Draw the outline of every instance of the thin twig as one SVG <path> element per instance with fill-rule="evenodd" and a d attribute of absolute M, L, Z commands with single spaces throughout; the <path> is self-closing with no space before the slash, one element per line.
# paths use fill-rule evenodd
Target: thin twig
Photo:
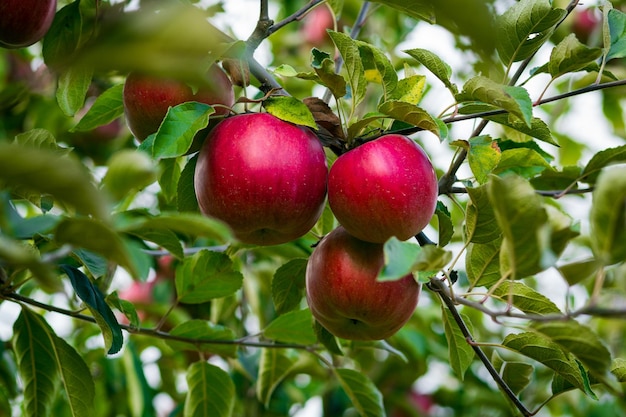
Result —
<path fill-rule="evenodd" d="M 132 334 L 155 337 L 161 339 L 189 343 L 197 346 L 206 345 L 233 345 L 250 347 L 271 348 L 288 348 L 300 350 L 313 351 L 317 349 L 317 346 L 288 343 L 280 343 L 257 341 L 252 341 L 243 339 L 223 340 L 213 340 L 199 339 L 173 335 L 169 333 L 156 329 L 136 327 L 129 325 L 119 324 L 120 328 Z M 9 293 L 0 295 L 0 298 L 3 298 L 30 305 L 47 311 L 65 315 L 83 321 L 96 324 L 95 318 L 81 313 L 46 304 L 16 293 Z"/>
<path fill-rule="evenodd" d="M 488 371 L 494 380 L 521 413 L 525 416 L 529 417 L 533 415 L 525 406 L 502 378 L 491 362 L 487 357 L 478 344 L 475 343 L 473 337 L 463 319 L 459 313 L 453 300 L 448 295 L 448 290 L 442 281 L 437 278 L 433 278 L 427 285 L 429 289 L 438 294 L 452 315 L 458 327 L 467 341 Z"/>
<path fill-rule="evenodd" d="M 326 0 L 310 0 L 307 4 L 291 15 L 280 21 L 271 26 L 268 30 L 268 35 L 270 35 L 277 31 L 283 27 L 293 22 L 301 20 L 308 12 L 319 4 Z"/>

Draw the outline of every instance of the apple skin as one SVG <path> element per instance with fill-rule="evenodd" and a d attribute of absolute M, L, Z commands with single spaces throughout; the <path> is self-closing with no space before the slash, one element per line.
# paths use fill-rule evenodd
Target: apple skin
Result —
<path fill-rule="evenodd" d="M 57 4 L 57 0 L 2 0 L 0 3 L 0 46 L 11 49 L 29 46 L 42 39 L 49 29 L 51 25 L 55 15 Z"/>
<path fill-rule="evenodd" d="M 239 114 L 225 119 L 210 132 L 201 149 L 195 169 L 194 186 L 199 206 L 203 214 L 220 219 L 230 226 L 237 238 L 244 243 L 260 245 L 272 245 L 288 242 L 304 235 L 313 227 L 323 210 L 326 194 L 328 170 L 324 150 L 318 138 L 311 130 L 281 120 L 267 113 Z"/>
<path fill-rule="evenodd" d="M 353 340 L 379 340 L 387 338 L 394 334 L 409 320 L 417 305 L 421 287 L 410 274 L 396 281 L 378 282 L 377 276 L 384 264 L 383 244 L 364 242 L 350 235 L 341 225 L 323 238 L 313 252 L 308 261 L 306 271 L 306 296 L 309 307 L 316 320 L 331 333 L 341 338 Z"/>
<path fill-rule="evenodd" d="M 381 244 L 393 236 L 401 240 L 405 240 L 419 233 L 429 222 L 435 211 L 438 193 L 437 177 L 429 158 L 420 146 L 410 139 L 402 135 L 390 134 L 361 145 L 341 155 L 330 168 L 328 187 L 328 196 L 330 207 L 338 221 L 352 235 L 362 240 Z"/>
<path fill-rule="evenodd" d="M 139 141 L 143 141 L 150 135 L 157 131 L 169 108 L 185 102 L 195 101 L 212 105 L 219 104 L 232 107 L 235 101 L 232 83 L 224 71 L 218 66 L 214 64 L 209 69 L 207 76 L 208 84 L 203 86 L 194 94 L 192 89 L 182 81 L 134 73 L 129 73 L 124 86 L 123 95 L 124 111 L 127 123 L 132 133 Z M 214 115 L 224 115 L 228 113 L 228 109 L 216 106 Z"/>

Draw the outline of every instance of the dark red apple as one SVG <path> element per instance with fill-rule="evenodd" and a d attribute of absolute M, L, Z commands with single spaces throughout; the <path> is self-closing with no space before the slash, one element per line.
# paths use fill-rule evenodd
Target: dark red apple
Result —
<path fill-rule="evenodd" d="M 222 105 L 230 107 L 234 104 L 234 93 L 231 81 L 222 69 L 214 64 L 210 68 L 207 74 L 207 84 L 200 87 L 195 94 L 190 86 L 181 81 L 134 73 L 129 74 L 126 80 L 123 93 L 123 98 L 126 121 L 131 131 L 137 139 L 141 141 L 157 131 L 169 108 L 188 101 L 195 101 L 212 105 Z M 214 114 L 223 115 L 228 114 L 228 109 L 217 106 Z"/>
<path fill-rule="evenodd" d="M 343 227 L 339 227 L 322 239 L 309 258 L 306 271 L 306 297 L 312 313 L 316 320 L 331 333 L 342 338 L 354 340 L 378 340 L 387 338 L 394 334 L 409 320 L 415 309 L 419 298 L 420 286 L 410 274 L 396 281 L 378 282 L 377 276 L 384 264 L 383 244 L 366 242 L 353 237 Z"/>
<path fill-rule="evenodd" d="M 241 242 L 262 245 L 280 244 L 293 240 L 307 233 L 314 225 L 322 212 L 325 201 L 328 169 L 322 145 L 315 134 L 309 129 L 286 122 L 266 113 L 239 114 L 221 121 L 209 134 L 200 152 L 195 171 L 194 185 L 200 209 L 206 215 L 220 219 L 229 225 Z"/>
<path fill-rule="evenodd" d="M 57 0 L 2 0 L 0 3 L 0 46 L 7 48 L 19 48 L 31 45 L 43 38 L 51 26 L 56 10 L 57 4 Z"/>
<path fill-rule="evenodd" d="M 328 187 L 329 206 L 339 222 L 349 233 L 358 238 L 369 242 L 382 243 L 393 236 L 401 240 L 405 240 L 419 233 L 429 222 L 435 211 L 438 189 L 436 174 L 428 157 L 421 147 L 404 135 L 390 134 L 359 146 L 340 156 L 330 169 Z"/>

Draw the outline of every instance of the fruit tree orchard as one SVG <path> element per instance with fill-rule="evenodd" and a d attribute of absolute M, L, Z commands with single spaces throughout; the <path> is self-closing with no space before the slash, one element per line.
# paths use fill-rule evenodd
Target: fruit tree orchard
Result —
<path fill-rule="evenodd" d="M 0 325 L 8 331 L 0 335 L 0 415 L 47 416 L 294 416 L 315 399 L 323 416 L 552 416 L 625 415 L 626 349 L 622 341 L 626 323 L 626 155 L 624 114 L 626 74 L 626 1 L 580 4 L 575 0 L 360 0 L 258 1 L 258 23 L 240 40 L 227 25 L 228 3 L 188 1 L 0 0 Z M 436 37 L 411 46 L 410 33 L 424 26 L 441 28 L 463 59 L 453 66 Z M 602 121 L 589 117 L 586 142 L 563 126 L 573 113 L 586 120 L 590 112 L 581 96 L 601 106 Z M 257 60 L 259 47 L 269 52 L 268 65 Z"/>

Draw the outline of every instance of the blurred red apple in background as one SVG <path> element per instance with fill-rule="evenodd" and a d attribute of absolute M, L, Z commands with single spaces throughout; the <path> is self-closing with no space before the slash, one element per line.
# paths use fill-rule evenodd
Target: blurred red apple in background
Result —
<path fill-rule="evenodd" d="M 7 48 L 19 48 L 29 46 L 42 39 L 49 29 L 51 25 L 55 15 L 57 4 L 57 0 L 2 0 L 0 3 L 0 46 Z"/>
<path fill-rule="evenodd" d="M 195 94 L 190 86 L 181 81 L 134 73 L 129 74 L 124 87 L 123 98 L 126 121 L 131 131 L 137 139 L 141 141 L 157 131 L 169 108 L 185 102 L 194 101 L 211 105 L 222 105 L 230 107 L 234 104 L 234 93 L 232 83 L 224 71 L 214 63 L 210 68 L 207 74 L 207 84 L 200 86 Z M 223 115 L 228 114 L 228 109 L 217 106 L 214 114 Z"/>

